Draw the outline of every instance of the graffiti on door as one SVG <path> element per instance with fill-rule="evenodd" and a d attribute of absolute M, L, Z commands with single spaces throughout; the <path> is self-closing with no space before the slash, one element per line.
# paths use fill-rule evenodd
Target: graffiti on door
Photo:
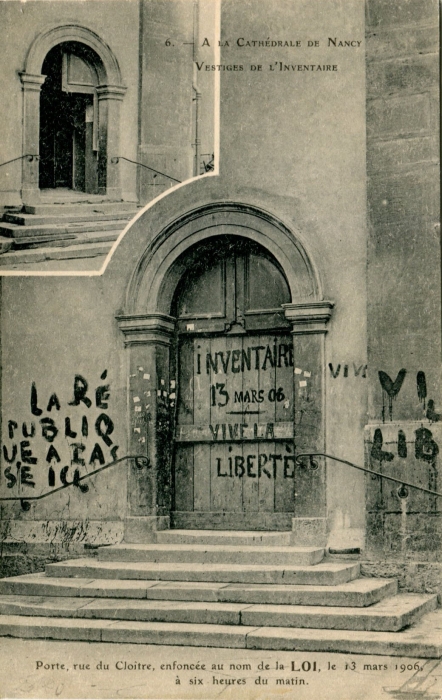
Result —
<path fill-rule="evenodd" d="M 175 436 L 176 444 L 175 492 L 179 510 L 187 511 L 229 511 L 262 512 L 289 511 L 293 504 L 293 488 L 287 488 L 288 480 L 293 482 L 295 461 L 293 441 L 294 429 L 294 386 L 301 395 L 312 381 L 311 370 L 295 368 L 292 337 L 286 334 L 263 334 L 183 339 L 180 350 L 178 393 L 178 417 Z"/>

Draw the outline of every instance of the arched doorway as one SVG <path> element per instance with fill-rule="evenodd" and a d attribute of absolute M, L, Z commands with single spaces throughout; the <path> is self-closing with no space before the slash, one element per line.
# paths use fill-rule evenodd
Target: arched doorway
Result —
<path fill-rule="evenodd" d="M 111 162 L 111 157 L 119 154 L 120 128 L 120 105 L 125 93 L 118 61 L 107 44 L 94 32 L 83 26 L 72 24 L 50 28 L 36 37 L 27 54 L 24 71 L 20 73 L 23 93 L 23 154 L 40 154 L 41 161 L 22 159 L 22 197 L 24 204 L 38 202 L 40 197 L 40 188 L 64 187 L 104 195 L 117 200 L 121 199 L 119 171 Z"/>
<path fill-rule="evenodd" d="M 298 238 L 273 216 L 256 208 L 229 202 L 211 204 L 189 212 L 153 236 L 139 259 L 126 292 L 125 312 L 117 317 L 129 354 L 129 449 L 136 453 L 144 449 L 151 465 L 145 472 L 129 471 L 128 508 L 125 536 L 127 542 L 149 541 L 153 531 L 170 527 L 293 530 L 295 542 L 317 544 L 326 542 L 326 478 L 324 465 L 314 471 L 295 464 L 294 449 L 324 451 L 324 339 L 334 303 L 323 299 L 319 275 Z"/>
<path fill-rule="evenodd" d="M 64 42 L 50 50 L 43 63 L 42 72 L 45 77 L 40 96 L 40 126 L 39 149 L 40 156 L 39 183 L 40 189 L 65 188 L 90 193 L 98 193 L 98 107 L 97 86 L 99 81 L 96 66 L 100 60 L 97 54 L 78 42 Z M 101 184 L 105 187 L 105 176 Z"/>
<path fill-rule="evenodd" d="M 180 281 L 172 304 L 171 315 L 177 319 L 171 376 L 175 375 L 177 399 L 174 434 L 171 527 L 214 529 L 215 528 L 291 529 L 294 500 L 294 391 L 293 347 L 290 324 L 284 315 L 283 305 L 291 302 L 290 290 L 283 272 L 275 259 L 259 244 L 241 237 L 221 236 L 192 247 L 178 263 L 188 269 Z"/>

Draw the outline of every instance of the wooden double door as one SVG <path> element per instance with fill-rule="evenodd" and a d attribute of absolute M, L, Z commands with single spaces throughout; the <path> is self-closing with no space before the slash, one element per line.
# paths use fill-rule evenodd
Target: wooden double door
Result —
<path fill-rule="evenodd" d="M 175 374 L 177 386 L 173 479 L 174 503 L 171 523 L 176 527 L 205 528 L 290 529 L 294 503 L 294 378 L 293 339 L 281 305 L 290 301 L 288 285 L 276 261 L 253 242 L 232 238 L 215 241 L 194 260 L 180 287 L 176 302 L 178 325 Z"/>

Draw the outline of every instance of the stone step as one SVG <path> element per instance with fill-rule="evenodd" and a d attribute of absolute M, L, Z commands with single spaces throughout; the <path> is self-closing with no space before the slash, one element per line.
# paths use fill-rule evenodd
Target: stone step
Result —
<path fill-rule="evenodd" d="M 171 622 L 197 624 L 238 625 L 276 627 L 289 627 L 323 629 L 396 632 L 411 624 L 424 614 L 436 608 L 438 598 L 434 595 L 402 594 L 384 600 L 368 608 L 304 606 L 292 605 L 251 605 L 247 604 L 179 601 L 101 599 L 74 597 L 57 597 L 10 595 L 0 596 L 0 613 L 6 615 L 19 615 L 129 620 L 149 622 Z"/>
<path fill-rule="evenodd" d="M 7 615 L 0 617 L 0 635 L 23 638 L 92 641 L 208 647 L 241 648 L 271 650 L 334 652 L 427 658 L 440 658 L 442 654 L 442 610 L 427 614 L 423 619 L 400 632 L 376 632 L 340 630 L 287 628 L 228 625 L 204 625 L 184 623 L 164 623 L 91 619 L 86 624 L 84 619 L 56 618 Z"/>
<path fill-rule="evenodd" d="M 11 249 L 13 245 L 13 241 L 11 238 L 0 236 L 0 255 L 6 253 Z"/>
<path fill-rule="evenodd" d="M 174 529 L 170 530 L 156 531 L 156 542 L 166 544 L 200 544 L 250 546 L 267 546 L 271 545 L 282 546 L 290 546 L 291 542 L 291 532 L 248 531 L 196 530 L 185 530 Z"/>
<path fill-rule="evenodd" d="M 241 624 L 253 626 L 286 627 L 345 630 L 396 632 L 411 624 L 428 612 L 435 610 L 437 606 L 437 595 L 400 594 L 385 599 L 367 608 L 336 607 L 332 608 L 316 606 L 268 605 L 253 605 L 241 611 Z"/>
<path fill-rule="evenodd" d="M 129 220 L 137 213 L 138 209 L 130 210 L 116 211 L 111 213 L 101 212 L 98 210 L 94 212 L 80 212 L 70 214 L 61 212 L 57 214 L 42 216 L 23 213 L 5 213 L 1 222 L 9 225 L 28 226 L 44 226 L 71 223 L 79 223 L 94 221 L 124 221 Z"/>
<path fill-rule="evenodd" d="M 51 247 L 64 247 L 76 245 L 106 242 L 114 242 L 118 237 L 122 230 L 122 228 L 115 229 L 115 222 L 113 222 L 113 227 L 105 230 L 94 230 L 82 232 L 74 232 L 60 236 L 56 235 L 32 238 L 14 239 L 10 239 L 13 243 L 13 250 L 32 250 L 44 247 L 49 243 Z"/>
<path fill-rule="evenodd" d="M 137 580 L 64 578 L 48 577 L 41 573 L 13 577 L 0 580 L 0 594 L 80 597 L 113 598 L 213 602 L 248 603 L 263 604 L 367 607 L 388 596 L 397 594 L 397 582 L 393 580 L 383 580 L 362 578 L 334 586 L 292 585 L 235 584 L 200 582 L 165 582 Z"/>
<path fill-rule="evenodd" d="M 64 247 L 58 246 L 50 246 L 41 248 L 11 251 L 0 256 L 0 268 L 7 269 L 14 269 L 23 265 L 37 265 L 48 261 L 67 260 L 73 260 L 87 258 L 102 258 L 96 262 L 97 269 L 99 267 L 112 246 L 112 242 L 104 241 L 105 242 L 88 243 L 78 243 Z M 54 270 L 58 269 L 54 261 Z M 36 270 L 36 267 L 31 268 Z"/>
<path fill-rule="evenodd" d="M 23 214 L 30 214 L 40 216 L 59 216 L 91 213 L 108 214 L 114 214 L 118 212 L 128 211 L 129 212 L 136 211 L 136 204 L 132 202 L 117 201 L 113 202 L 106 201 L 100 202 L 88 201 L 83 201 L 74 203 L 70 202 L 54 204 L 43 203 L 31 205 L 24 205 L 23 210 Z"/>
<path fill-rule="evenodd" d="M 107 562 L 84 558 L 55 563 L 47 565 L 46 572 L 47 576 L 116 579 L 130 579 L 184 581 L 217 582 L 235 583 L 304 584 L 332 586 L 349 581 L 358 577 L 360 570 L 359 563 L 320 563 L 313 566 L 257 565 L 199 563 L 187 564 L 183 563 L 127 562 Z"/>
<path fill-rule="evenodd" d="M 56 188 L 46 188 L 40 189 L 40 194 L 39 201 L 49 203 L 71 202 L 88 201 L 94 202 L 99 201 L 115 201 L 115 199 L 111 199 L 107 194 L 87 193 L 83 191 L 73 189 L 66 187 L 58 187 Z"/>
<path fill-rule="evenodd" d="M 313 565 L 318 563 L 323 559 L 324 553 L 323 548 L 311 547 L 249 546 L 191 544 L 122 544 L 99 548 L 99 561 L 136 562 L 147 561 L 151 562 L 212 563 L 254 564 L 258 562 L 262 565 L 278 564 L 297 565 Z"/>
<path fill-rule="evenodd" d="M 156 622 L 175 622 L 205 624 L 218 624 L 239 625 L 244 604 L 168 601 L 105 599 L 96 600 L 92 597 L 88 598 L 72 597 L 16 596 L 0 596 L 0 613 L 7 615 L 27 615 L 34 616 L 111 619 L 151 621 Z"/>
<path fill-rule="evenodd" d="M 130 217 L 126 217 L 110 218 L 104 221 L 100 220 L 88 220 L 80 222 L 70 222 L 69 217 L 65 217 L 64 221 L 57 224 L 21 225 L 10 223 L 0 223 L 0 235 L 8 238 L 19 239 L 24 239 L 24 243 L 28 243 L 30 239 L 38 239 L 51 237 L 54 239 L 63 235 L 77 235 L 84 232 L 95 231 L 106 231 L 116 229 L 119 221 L 121 231 Z"/>

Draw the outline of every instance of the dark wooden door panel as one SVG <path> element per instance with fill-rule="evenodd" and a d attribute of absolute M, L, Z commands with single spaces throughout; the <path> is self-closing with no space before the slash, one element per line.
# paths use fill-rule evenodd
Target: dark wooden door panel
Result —
<path fill-rule="evenodd" d="M 294 474 L 293 423 L 293 369 L 292 338 L 288 335 L 267 334 L 256 336 L 228 336 L 200 338 L 186 338 L 180 343 L 178 385 L 178 419 L 176 429 L 175 496 L 176 510 L 208 513 L 231 512 L 261 513 L 288 512 L 293 511 Z"/>
<path fill-rule="evenodd" d="M 175 460 L 175 509 L 179 511 L 212 512 L 292 512 L 294 500 L 294 453 L 292 441 L 272 442 L 264 441 L 260 443 L 249 442 L 245 443 L 215 444 L 206 443 L 179 445 Z"/>

